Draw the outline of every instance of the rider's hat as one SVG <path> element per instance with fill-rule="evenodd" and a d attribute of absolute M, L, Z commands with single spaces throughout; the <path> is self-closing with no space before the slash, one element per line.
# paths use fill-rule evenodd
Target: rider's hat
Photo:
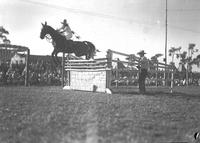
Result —
<path fill-rule="evenodd" d="M 141 55 L 147 54 L 143 51 L 145 50 L 142 50 L 136 54 Z"/>
<path fill-rule="evenodd" d="M 67 24 L 67 20 L 65 18 L 62 23 L 61 21 L 62 24 Z"/>

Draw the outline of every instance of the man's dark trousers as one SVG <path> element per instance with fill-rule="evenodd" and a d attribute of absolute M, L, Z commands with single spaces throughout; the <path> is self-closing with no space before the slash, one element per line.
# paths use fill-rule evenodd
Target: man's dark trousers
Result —
<path fill-rule="evenodd" d="M 142 69 L 140 70 L 139 79 L 139 92 L 142 94 L 144 94 L 146 90 L 145 87 L 145 81 L 147 74 L 147 69 Z"/>

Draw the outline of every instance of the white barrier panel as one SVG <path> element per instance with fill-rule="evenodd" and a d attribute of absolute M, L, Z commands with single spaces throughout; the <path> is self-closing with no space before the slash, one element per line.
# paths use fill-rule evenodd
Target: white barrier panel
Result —
<path fill-rule="evenodd" d="M 95 71 L 97 72 L 91 71 L 93 72 L 88 71 L 82 72 L 84 71 L 71 71 L 70 79 L 71 89 L 80 90 L 90 91 L 105 92 L 106 90 L 106 71 Z"/>
<path fill-rule="evenodd" d="M 111 91 L 106 88 L 107 76 L 107 69 L 95 70 L 80 70 L 72 70 L 71 68 L 70 72 L 69 81 L 70 79 L 70 84 L 69 86 L 65 86 L 64 89 L 73 90 L 82 90 L 87 91 L 98 92 L 111 93 Z"/>

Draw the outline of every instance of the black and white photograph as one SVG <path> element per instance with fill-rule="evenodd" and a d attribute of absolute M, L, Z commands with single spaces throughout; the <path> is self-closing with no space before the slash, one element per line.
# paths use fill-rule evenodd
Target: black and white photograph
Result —
<path fill-rule="evenodd" d="M 42 0 L 0 0 L 0 143 L 200 143 L 200 0 Z"/>

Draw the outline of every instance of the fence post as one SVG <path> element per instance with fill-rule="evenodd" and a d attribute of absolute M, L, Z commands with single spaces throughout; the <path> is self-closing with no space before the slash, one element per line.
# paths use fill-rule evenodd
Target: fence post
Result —
<path fill-rule="evenodd" d="M 70 70 L 67 70 L 66 73 L 67 78 L 67 82 L 66 85 L 69 86 L 70 86 Z M 70 63 L 69 62 L 69 53 L 67 56 L 67 65 L 68 67 Z"/>
<path fill-rule="evenodd" d="M 173 93 L 174 81 L 174 66 L 172 65 L 171 80 L 171 93 Z"/>
<path fill-rule="evenodd" d="M 108 70 L 106 72 L 106 80 L 107 78 L 106 84 L 106 88 L 109 88 L 110 89 L 112 77 L 112 51 L 109 49 L 107 52 L 107 57 L 106 55 L 107 59 L 107 64 Z"/>
<path fill-rule="evenodd" d="M 25 67 L 26 65 L 25 69 L 26 67 L 25 76 L 25 86 L 28 86 L 29 84 L 29 61 L 30 53 L 30 49 L 27 49 L 27 51 L 26 55 L 27 53 L 26 58 L 26 62 L 25 65 L 26 63 Z"/>
<path fill-rule="evenodd" d="M 116 86 L 118 89 L 119 83 L 119 78 L 120 80 L 119 73 L 119 63 L 120 61 L 118 57 L 117 61 L 117 65 L 116 74 L 117 83 L 116 81 Z"/>
<path fill-rule="evenodd" d="M 62 87 L 64 87 L 64 83 L 65 73 L 65 66 L 64 68 L 65 64 L 65 53 L 63 51 L 62 60 L 62 66 L 61 71 L 62 69 L 61 73 L 62 71 L 62 79 L 61 83 Z"/>
<path fill-rule="evenodd" d="M 189 73 L 188 75 L 189 71 L 189 65 L 187 61 L 186 75 L 186 84 L 188 87 L 189 83 Z"/>
<path fill-rule="evenodd" d="M 158 87 L 158 60 L 156 63 L 156 87 Z"/>

